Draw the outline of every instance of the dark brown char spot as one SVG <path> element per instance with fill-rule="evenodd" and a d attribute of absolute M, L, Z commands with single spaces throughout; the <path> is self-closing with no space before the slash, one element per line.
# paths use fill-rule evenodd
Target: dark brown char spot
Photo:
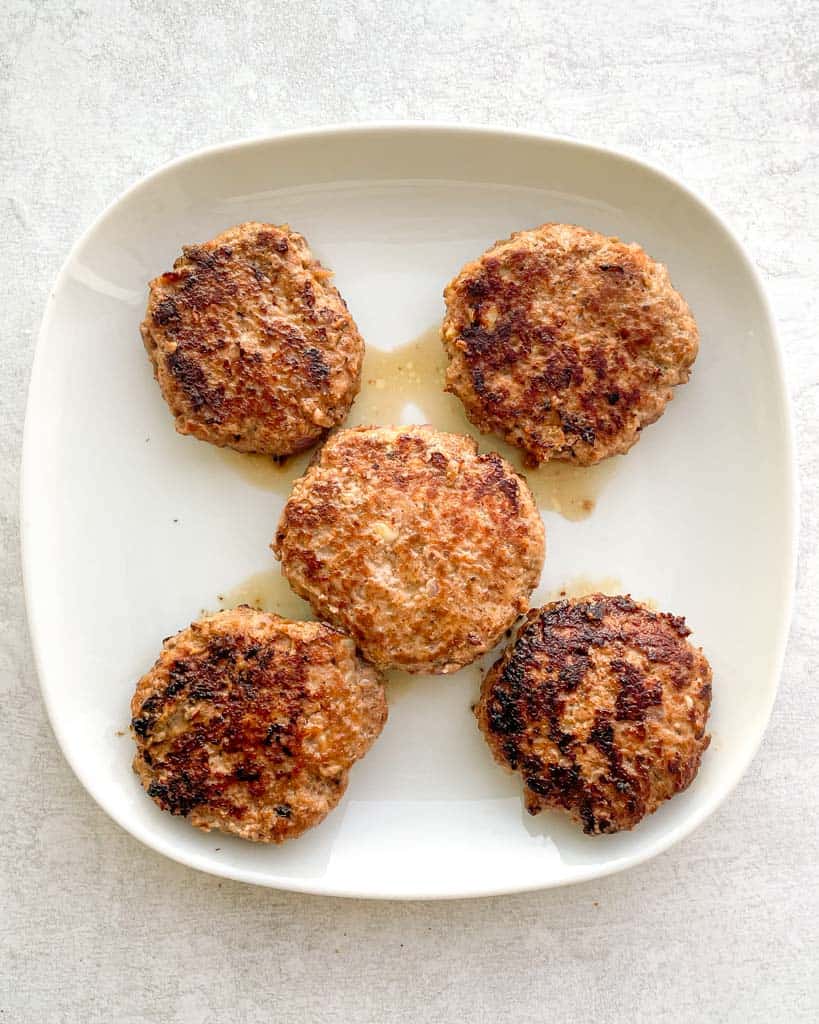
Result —
<path fill-rule="evenodd" d="M 644 720 L 649 707 L 660 704 L 662 700 L 661 686 L 647 677 L 636 666 L 618 659 L 611 661 L 611 670 L 619 677 L 620 689 L 616 698 L 615 713 L 618 721 L 630 721 L 639 722 Z"/>
<path fill-rule="evenodd" d="M 178 348 L 166 357 L 166 365 L 196 412 L 206 407 L 211 411 L 215 419 L 220 419 L 223 396 L 220 388 L 211 388 L 205 373 L 196 360 L 186 355 L 182 348 Z"/>
<path fill-rule="evenodd" d="M 316 385 L 321 385 L 329 378 L 330 370 L 319 349 L 313 347 L 309 347 L 305 350 L 305 354 L 307 361 L 307 371 L 310 382 Z"/>
<path fill-rule="evenodd" d="M 172 298 L 166 298 L 159 302 L 155 308 L 153 314 L 153 319 L 156 324 L 163 327 L 173 320 L 179 320 L 180 316 L 177 305 Z"/>

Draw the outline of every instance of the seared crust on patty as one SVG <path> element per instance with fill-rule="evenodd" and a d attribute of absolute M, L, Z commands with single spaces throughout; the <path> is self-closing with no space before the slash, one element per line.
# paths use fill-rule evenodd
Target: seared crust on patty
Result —
<path fill-rule="evenodd" d="M 163 809 L 182 816 L 202 830 L 219 829 L 252 841 L 280 843 L 319 823 L 335 807 L 346 789 L 349 769 L 372 745 L 386 721 L 387 707 L 381 679 L 377 671 L 357 658 L 353 642 L 332 627 L 318 622 L 295 622 L 243 606 L 204 618 L 167 640 L 156 663 L 137 685 L 131 704 L 131 731 L 138 749 L 132 765 L 149 795 Z"/>
<path fill-rule="evenodd" d="M 692 783 L 710 739 L 705 732 L 711 697 L 711 669 L 704 655 L 685 639 L 690 634 L 683 618 L 655 612 L 627 597 L 592 596 L 561 601 L 530 611 L 516 638 L 486 676 L 475 715 L 497 762 L 523 776 L 525 805 L 532 815 L 546 808 L 565 809 L 590 835 L 631 829 L 646 815 Z"/>
<path fill-rule="evenodd" d="M 273 548 L 293 589 L 312 604 L 318 616 L 339 625 L 354 638 L 365 657 L 381 668 L 396 667 L 412 672 L 452 673 L 488 650 L 527 607 L 530 591 L 537 585 L 544 558 L 544 528 L 528 486 L 498 454 L 478 455 L 474 440 L 423 426 L 365 427 L 340 431 L 328 441 L 306 475 L 295 483 L 280 520 Z"/>
<path fill-rule="evenodd" d="M 444 291 L 447 310 L 441 334 L 449 359 L 445 388 L 459 397 L 470 420 L 482 431 L 493 432 L 522 449 L 530 466 L 554 459 L 587 465 L 631 449 L 644 427 L 659 418 L 672 395 L 672 388 L 687 380 L 698 350 L 698 328 L 686 302 L 672 287 L 666 268 L 648 257 L 641 248 L 573 225 L 545 224 L 496 243 L 477 260 L 466 265 Z"/>
<path fill-rule="evenodd" d="M 241 451 L 283 456 L 305 449 L 343 421 L 359 388 L 364 344 L 340 294 L 330 282 L 331 273 L 314 258 L 304 238 L 286 226 L 248 222 L 228 230 L 202 245 L 186 246 L 171 271 L 150 282 L 148 309 L 140 330 L 158 382 L 181 433 Z"/>

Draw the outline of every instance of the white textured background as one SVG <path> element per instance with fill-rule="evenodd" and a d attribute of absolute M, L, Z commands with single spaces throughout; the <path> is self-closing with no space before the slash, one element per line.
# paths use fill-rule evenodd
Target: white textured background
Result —
<path fill-rule="evenodd" d="M 301 1022 L 692 1021 L 786 1022 L 819 1020 L 817 661 L 819 657 L 819 52 L 819 4 L 812 2 L 580 2 L 302 2 L 70 3 L 1 1 L 0 6 L 0 273 L 3 285 L 0 363 L 0 688 L 3 824 L 0 857 L 0 1022 Z M 119 830 L 79 787 L 56 747 L 39 698 L 21 601 L 17 525 L 17 476 L 26 387 L 38 322 L 53 278 L 75 237 L 120 191 L 152 168 L 191 149 L 240 136 L 331 122 L 404 118 L 467 121 L 535 128 L 610 145 L 658 162 L 703 193 L 726 216 L 763 271 L 781 328 L 797 425 L 802 493 L 799 597 L 779 697 L 761 752 L 733 797 L 697 833 L 654 862 L 622 875 L 567 890 L 460 903 L 380 904 L 288 895 L 210 878 L 161 859 Z"/>

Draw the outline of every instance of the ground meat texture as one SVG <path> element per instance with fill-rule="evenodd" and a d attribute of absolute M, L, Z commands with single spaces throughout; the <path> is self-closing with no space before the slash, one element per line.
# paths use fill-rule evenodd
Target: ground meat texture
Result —
<path fill-rule="evenodd" d="M 639 248 L 573 225 L 547 224 L 498 242 L 474 262 L 467 264 L 445 289 L 446 313 L 441 334 L 449 359 L 445 388 L 459 397 L 470 420 L 482 431 L 495 433 L 522 450 L 529 466 L 556 459 L 586 465 L 629 450 L 638 441 L 642 428 L 660 418 L 675 386 L 687 381 L 698 350 L 698 327 L 684 299 L 673 289 L 665 266 L 652 260 Z"/>
<path fill-rule="evenodd" d="M 561 601 L 530 611 L 517 636 L 485 677 L 475 716 L 497 762 L 523 776 L 525 805 L 532 815 L 548 808 L 567 810 L 589 835 L 628 830 L 693 781 L 710 738 L 705 732 L 711 697 L 711 669 L 704 655 L 687 641 L 689 631 L 682 618 L 653 611 L 627 597 L 593 596 Z"/>
<path fill-rule="evenodd" d="M 204 618 L 166 641 L 154 667 L 138 682 L 131 704 L 131 732 L 138 749 L 132 767 L 156 804 L 203 830 L 218 829 L 253 841 L 281 843 L 318 824 L 337 805 L 346 788 L 350 766 L 365 754 L 380 733 L 388 713 L 380 674 L 357 657 L 353 643 L 339 631 L 323 623 L 291 621 L 244 606 Z"/>
<path fill-rule="evenodd" d="M 364 344 L 344 301 L 330 280 L 332 274 L 314 258 L 304 238 L 285 225 L 249 223 L 229 229 L 207 243 L 184 247 L 172 270 L 150 282 L 148 309 L 140 331 L 157 379 L 180 433 L 245 452 L 284 456 L 308 448 L 345 419 L 359 386 Z"/>
<path fill-rule="evenodd" d="M 362 427 L 335 434 L 305 476 L 296 482 L 280 521 L 273 548 L 293 589 L 312 604 L 317 616 L 341 627 L 353 637 L 365 657 L 381 668 L 396 667 L 412 672 L 452 673 L 489 649 L 528 606 L 529 595 L 540 579 L 545 543 L 543 526 L 528 486 L 498 454 L 479 455 L 473 439 L 424 427 Z"/>

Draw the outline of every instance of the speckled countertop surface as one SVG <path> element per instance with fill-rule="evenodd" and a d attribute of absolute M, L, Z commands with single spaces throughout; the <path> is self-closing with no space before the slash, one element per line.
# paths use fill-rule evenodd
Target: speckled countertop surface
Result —
<path fill-rule="evenodd" d="M 819 6 L 808 1 L 626 3 L 365 2 L 129 3 L 8 2 L 0 19 L 0 201 L 2 205 L 3 344 L 0 359 L 0 540 L 3 550 L 0 596 L 0 711 L 3 721 L 3 841 L 0 850 L 0 1022 L 205 1022 L 578 1021 L 806 1021 L 819 1019 L 817 819 L 817 661 L 819 657 L 819 53 Z M 780 325 L 796 422 L 802 493 L 798 600 L 779 697 L 762 749 L 735 794 L 697 833 L 654 861 L 630 872 L 567 890 L 455 903 L 397 904 L 314 898 L 257 889 L 195 873 L 143 848 L 109 820 L 79 786 L 56 747 L 39 697 L 22 606 L 18 549 L 18 464 L 26 388 L 38 323 L 52 281 L 73 240 L 120 191 L 163 161 L 201 146 L 246 135 L 333 122 L 396 119 L 467 121 L 532 128 L 608 144 L 655 161 L 688 182 L 724 213 L 761 268 Z"/>

